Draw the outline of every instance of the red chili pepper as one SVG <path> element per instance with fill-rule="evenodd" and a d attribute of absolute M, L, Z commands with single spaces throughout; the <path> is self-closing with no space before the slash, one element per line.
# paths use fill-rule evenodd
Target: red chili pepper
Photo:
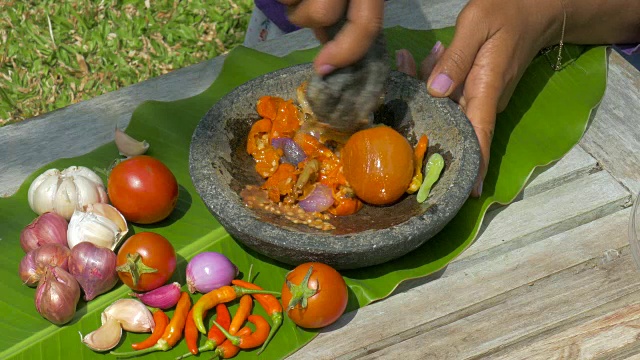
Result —
<path fill-rule="evenodd" d="M 197 349 L 199 353 L 215 350 L 217 346 L 221 345 L 226 339 L 225 335 L 215 326 L 212 325 L 207 336 L 208 337 L 204 344 Z M 224 304 L 218 304 L 216 307 L 216 320 L 224 329 L 228 330 L 231 321 L 231 317 L 226 305 Z M 189 352 L 175 359 L 177 360 L 186 358 L 195 354 Z M 194 324 L 193 330 L 198 331 Z M 189 318 L 186 323 L 189 324 Z"/>
<path fill-rule="evenodd" d="M 205 335 L 206 331 L 203 320 L 203 312 L 221 303 L 225 303 L 234 300 L 242 295 L 249 294 L 259 293 L 280 295 L 280 293 L 278 292 L 262 290 L 254 290 L 246 289 L 235 285 L 233 286 L 223 286 L 204 295 L 197 301 L 193 308 L 193 317 L 196 325 L 199 331 Z"/>
<path fill-rule="evenodd" d="M 191 306 L 191 300 L 187 292 L 182 292 L 181 296 L 176 306 L 173 317 L 167 326 L 161 338 L 157 341 L 155 345 L 140 351 L 126 352 L 123 353 L 111 352 L 111 354 L 117 357 L 127 357 L 136 356 L 156 351 L 167 351 L 174 347 L 182 337 L 185 326 L 188 313 Z"/>
<path fill-rule="evenodd" d="M 190 310 L 187 316 L 184 333 L 185 341 L 190 352 L 194 355 L 198 354 L 198 342 L 199 332 L 196 326 L 192 316 L 193 310 Z M 206 310 L 203 314 L 203 316 L 206 316 Z"/>
<path fill-rule="evenodd" d="M 260 354 L 266 347 L 282 323 L 283 317 L 283 311 L 281 303 L 275 296 L 268 294 L 251 294 L 265 310 L 272 320 L 272 326 L 268 336 L 261 348 L 256 354 Z M 261 286 L 242 280 L 237 279 L 232 281 L 232 284 L 238 286 L 249 289 L 262 290 Z"/>
<path fill-rule="evenodd" d="M 245 322 L 250 314 L 253 307 L 253 298 L 249 295 L 243 295 L 240 299 L 240 304 L 232 320 L 228 330 L 231 335 L 235 335 L 239 331 L 241 327 Z"/>
<path fill-rule="evenodd" d="M 146 339 L 138 343 L 134 343 L 131 345 L 134 350 L 142 350 L 150 347 L 156 344 L 157 342 L 162 336 L 169 322 L 169 317 L 160 309 L 156 309 L 153 315 L 155 326 L 153 333 Z"/>
<path fill-rule="evenodd" d="M 223 343 L 216 348 L 214 355 L 214 357 L 217 356 L 223 359 L 227 359 L 232 358 L 236 356 L 241 349 L 235 345 L 230 341 L 225 339 Z M 244 327 L 236 334 L 239 336 L 243 336 L 251 333 L 250 328 Z"/>
<path fill-rule="evenodd" d="M 219 327 L 220 329 L 230 341 L 241 349 L 251 349 L 262 345 L 266 340 L 270 332 L 270 325 L 261 315 L 250 315 L 247 320 L 255 325 L 256 329 L 253 333 L 245 335 L 235 336 L 230 334 L 214 321 L 213 324 Z"/>

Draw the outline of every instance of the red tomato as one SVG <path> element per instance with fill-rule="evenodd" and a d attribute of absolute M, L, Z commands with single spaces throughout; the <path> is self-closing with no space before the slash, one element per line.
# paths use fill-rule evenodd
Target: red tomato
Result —
<path fill-rule="evenodd" d="M 141 232 L 132 236 L 124 242 L 117 254 L 117 267 L 116 269 L 121 280 L 132 289 L 138 291 L 149 291 L 157 288 L 167 283 L 175 271 L 177 259 L 175 250 L 169 241 L 164 237 L 158 234 L 150 232 Z"/>
<path fill-rule="evenodd" d="M 169 169 L 161 161 L 149 156 L 141 155 L 130 158 L 119 163 L 112 169 L 108 179 L 107 190 L 111 202 L 123 215 L 126 219 L 134 223 L 145 224 L 155 223 L 164 219 L 172 212 L 176 205 L 178 197 L 178 185 L 175 177 Z"/>
<path fill-rule="evenodd" d="M 300 264 L 287 274 L 285 283 L 282 288 L 281 299 L 284 309 L 288 309 L 287 314 L 290 319 L 299 326 L 306 328 L 319 328 L 324 327 L 336 321 L 345 311 L 348 300 L 348 293 L 346 284 L 339 272 L 326 264 L 315 262 Z M 308 282 L 304 282 L 305 277 L 310 270 L 311 272 Z M 302 300 L 306 298 L 307 307 L 302 307 Z M 300 291 L 301 296 L 293 296 Z"/>
<path fill-rule="evenodd" d="M 341 152 L 344 175 L 358 198 L 368 203 L 376 205 L 384 205 L 392 203 L 399 199 L 407 189 L 414 173 L 413 150 L 407 139 L 393 129 L 387 126 L 378 126 L 357 132 L 350 137 Z"/>

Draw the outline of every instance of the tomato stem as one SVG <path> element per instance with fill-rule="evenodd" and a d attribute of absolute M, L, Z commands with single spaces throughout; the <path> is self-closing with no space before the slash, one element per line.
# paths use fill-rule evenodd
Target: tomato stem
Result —
<path fill-rule="evenodd" d="M 286 283 L 292 295 L 292 297 L 288 305 L 287 310 L 288 311 L 298 306 L 304 309 L 307 307 L 307 302 L 308 298 L 312 297 L 317 293 L 317 289 L 313 289 L 309 287 L 309 280 L 311 275 L 313 271 L 313 266 L 310 266 L 302 282 L 298 285 L 291 283 L 287 278 Z"/>
<path fill-rule="evenodd" d="M 127 255 L 127 262 L 115 269 L 119 272 L 125 272 L 130 274 L 132 278 L 133 286 L 136 287 L 142 274 L 149 273 L 154 273 L 158 271 L 157 269 L 149 267 L 142 262 L 142 256 L 136 252 L 135 254 L 129 253 Z"/>

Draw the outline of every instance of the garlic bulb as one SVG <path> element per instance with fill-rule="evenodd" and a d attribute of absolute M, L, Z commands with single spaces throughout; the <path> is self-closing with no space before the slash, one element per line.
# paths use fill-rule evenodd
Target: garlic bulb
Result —
<path fill-rule="evenodd" d="M 87 205 L 85 211 L 75 211 L 69 223 L 67 235 L 68 245 L 70 249 L 79 243 L 87 241 L 101 247 L 110 248 L 113 252 L 128 231 L 128 227 L 125 219 L 121 213 L 114 207 L 108 204 L 100 203 Z"/>
<path fill-rule="evenodd" d="M 31 209 L 39 215 L 49 211 L 54 212 L 69 220 L 73 214 L 75 210 L 82 210 L 84 206 L 95 203 L 107 203 L 108 199 L 102 179 L 94 171 L 82 166 L 72 166 L 60 171 L 57 169 L 49 169 L 37 177 L 31 184 L 28 191 L 28 201 Z"/>

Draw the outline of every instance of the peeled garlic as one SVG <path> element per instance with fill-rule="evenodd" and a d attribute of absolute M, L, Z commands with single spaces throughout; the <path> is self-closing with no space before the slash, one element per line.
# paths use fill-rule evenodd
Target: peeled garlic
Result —
<path fill-rule="evenodd" d="M 31 209 L 39 215 L 49 211 L 54 212 L 69 220 L 73 214 L 75 210 L 82 210 L 84 206 L 95 203 L 106 203 L 108 199 L 102 179 L 94 171 L 82 166 L 72 166 L 61 171 L 57 169 L 49 169 L 37 177 L 31 184 L 28 191 L 28 201 Z"/>
<path fill-rule="evenodd" d="M 75 211 L 68 225 L 67 236 L 68 245 L 70 249 L 79 243 L 86 241 L 90 242 L 98 246 L 115 250 L 128 231 L 128 227 L 124 216 L 114 207 L 108 204 L 101 203 L 97 203 L 86 206 L 85 211 Z"/>
<path fill-rule="evenodd" d="M 116 318 L 124 330 L 132 332 L 138 332 L 140 333 L 153 331 L 155 324 L 152 313 L 149 310 L 142 302 L 136 299 L 119 299 L 104 310 L 101 316 L 101 320 L 104 325 L 110 318 Z"/>
<path fill-rule="evenodd" d="M 146 306 L 138 300 L 130 299 L 121 299 L 116 301 L 104 310 L 101 316 L 102 326 L 94 331 L 83 337 L 81 333 L 81 340 L 91 349 L 97 351 L 105 351 L 114 348 L 119 342 L 122 335 L 122 330 L 134 332 L 152 332 L 155 326 L 153 316 Z"/>
<path fill-rule="evenodd" d="M 133 138 L 121 130 L 116 127 L 115 134 L 115 143 L 117 147 L 120 154 L 129 157 L 143 154 L 149 149 L 149 144 L 145 141 L 139 141 Z"/>

